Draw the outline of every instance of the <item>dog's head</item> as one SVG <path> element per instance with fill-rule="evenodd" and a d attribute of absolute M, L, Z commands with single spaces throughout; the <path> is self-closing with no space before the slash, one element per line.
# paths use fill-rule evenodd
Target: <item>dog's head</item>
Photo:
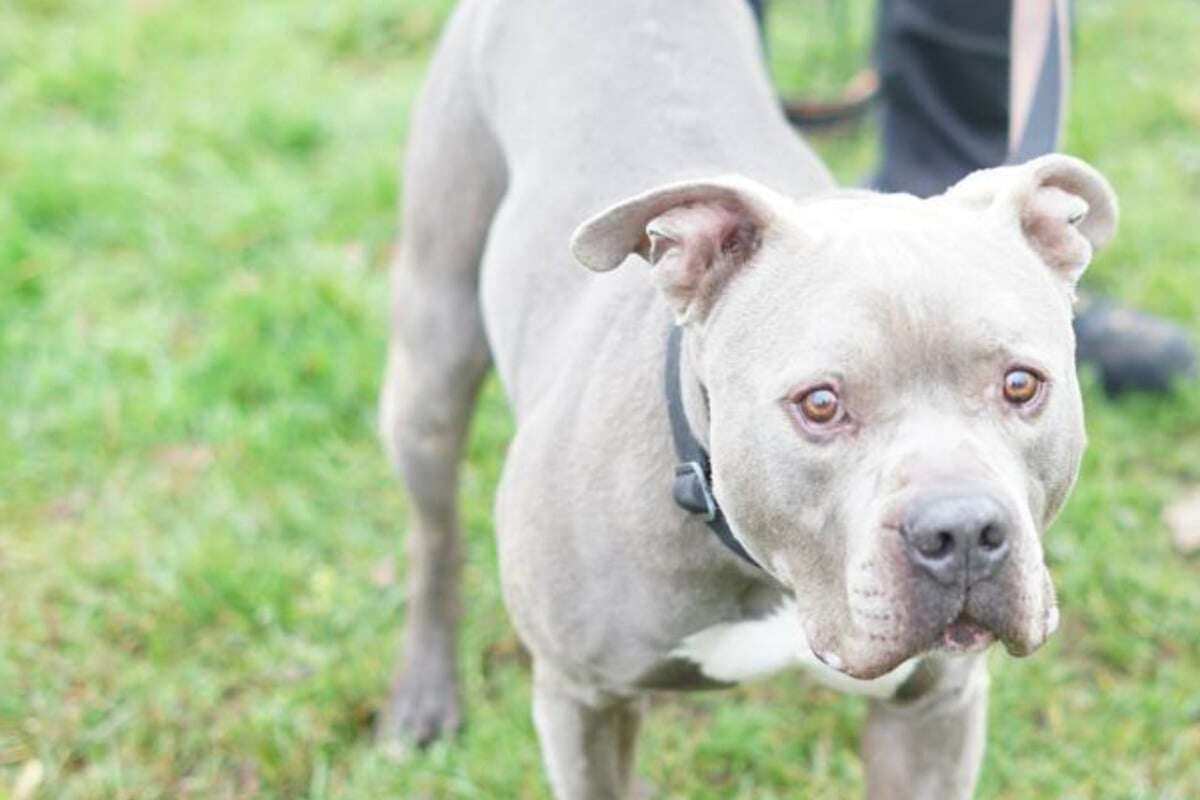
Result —
<path fill-rule="evenodd" d="M 668 186 L 620 203 L 580 226 L 571 245 L 579 261 L 595 270 L 612 269 L 634 253 L 652 265 L 651 275 L 688 333 L 687 357 L 707 396 L 714 491 L 738 537 L 759 563 L 796 594 L 808 640 L 819 659 L 855 677 L 871 678 L 930 648 L 977 649 L 999 638 L 1013 654 L 1030 654 L 1055 630 L 1058 610 L 1039 540 L 1073 487 L 1085 441 L 1071 326 L 1072 289 L 1096 249 L 1110 238 L 1116 223 L 1116 200 L 1106 180 L 1086 163 L 1065 156 L 1047 156 L 1023 165 L 976 172 L 935 199 L 847 190 L 798 203 L 738 176 Z"/>

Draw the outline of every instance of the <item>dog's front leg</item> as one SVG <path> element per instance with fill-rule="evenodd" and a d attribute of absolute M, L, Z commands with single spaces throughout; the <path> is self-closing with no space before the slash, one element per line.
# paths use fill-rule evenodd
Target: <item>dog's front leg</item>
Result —
<path fill-rule="evenodd" d="M 981 655 L 955 657 L 935 655 L 927 657 L 893 699 L 873 702 L 863 738 L 863 754 L 867 776 L 867 796 L 872 800 L 959 800 L 973 795 L 985 744 L 988 683 L 985 658 Z"/>
<path fill-rule="evenodd" d="M 578 686 L 558 675 L 553 668 L 543 663 L 535 663 L 533 713 L 544 762 L 555 797 L 559 800 L 626 800 L 633 796 L 633 772 L 637 736 L 641 715 L 639 699 L 616 697 L 592 688 Z"/>

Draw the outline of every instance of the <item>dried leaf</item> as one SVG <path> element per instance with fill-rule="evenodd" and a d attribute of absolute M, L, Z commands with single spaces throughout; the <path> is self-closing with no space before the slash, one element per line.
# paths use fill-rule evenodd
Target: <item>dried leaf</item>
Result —
<path fill-rule="evenodd" d="M 1171 504 L 1164 512 L 1164 519 L 1171 532 L 1173 545 L 1181 554 L 1188 555 L 1200 551 L 1200 491 L 1196 491 Z"/>
<path fill-rule="evenodd" d="M 34 796 L 45 777 L 45 767 L 39 759 L 34 759 L 26 762 L 22 767 L 15 782 L 12 794 L 13 800 L 28 800 Z"/>

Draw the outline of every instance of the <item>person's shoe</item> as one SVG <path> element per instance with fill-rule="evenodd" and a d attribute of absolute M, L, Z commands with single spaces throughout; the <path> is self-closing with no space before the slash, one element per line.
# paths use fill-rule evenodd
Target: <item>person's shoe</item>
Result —
<path fill-rule="evenodd" d="M 1114 396 L 1130 391 L 1166 393 L 1176 381 L 1196 377 L 1196 353 L 1185 330 L 1171 322 L 1080 292 L 1074 323 L 1077 362 L 1095 367 L 1107 394 Z"/>

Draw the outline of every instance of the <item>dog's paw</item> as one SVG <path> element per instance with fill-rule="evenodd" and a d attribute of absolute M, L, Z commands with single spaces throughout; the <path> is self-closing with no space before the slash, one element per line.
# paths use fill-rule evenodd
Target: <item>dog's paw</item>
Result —
<path fill-rule="evenodd" d="M 444 671 L 410 670 L 401 675 L 395 682 L 390 696 L 377 721 L 375 734 L 377 743 L 387 752 L 400 755 L 414 748 L 424 747 L 439 739 L 446 738 L 460 731 L 464 724 L 457 680 Z"/>

